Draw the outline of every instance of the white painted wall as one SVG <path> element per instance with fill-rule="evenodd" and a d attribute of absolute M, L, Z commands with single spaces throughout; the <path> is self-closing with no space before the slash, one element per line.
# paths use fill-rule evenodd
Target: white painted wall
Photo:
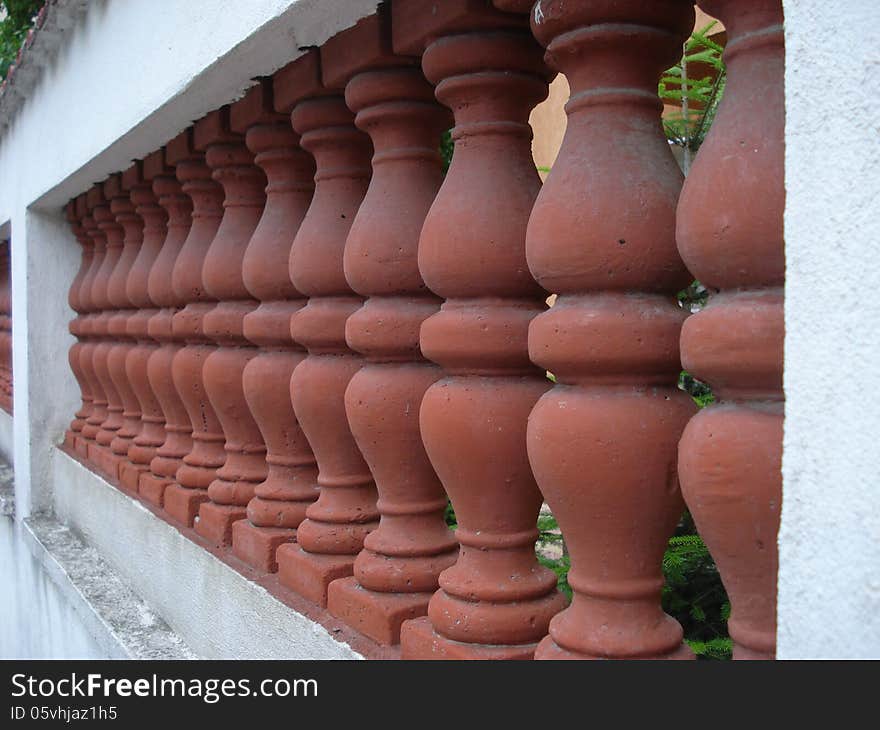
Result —
<path fill-rule="evenodd" d="M 33 658 L 37 659 L 56 658 L 106 658 L 106 652 L 89 632 L 69 600 L 47 574 L 42 565 L 30 552 L 25 544 L 22 523 L 15 523 L 11 516 L 0 515 L 0 583 L 5 589 L 0 592 L 0 659 Z"/>
<path fill-rule="evenodd" d="M 68 306 L 66 293 L 79 267 L 79 248 L 60 210 L 31 208 L 23 211 L 23 226 L 16 226 L 12 264 L 14 278 L 13 305 L 15 324 L 13 329 L 14 415 L 14 463 L 16 471 L 16 507 L 20 518 L 50 509 L 52 487 L 49 468 L 49 453 L 53 445 L 60 442 L 80 401 L 79 389 L 69 367 L 67 353 L 74 340 L 66 327 L 73 314 Z"/>
<path fill-rule="evenodd" d="M 870 30 L 880 27 L 880 4 L 872 0 L 833 4 L 824 0 L 783 0 L 786 17 L 786 178 L 787 200 L 785 218 L 787 270 L 785 368 L 786 411 L 778 611 L 778 655 L 783 658 L 824 657 L 880 657 L 880 296 L 880 51 Z"/>

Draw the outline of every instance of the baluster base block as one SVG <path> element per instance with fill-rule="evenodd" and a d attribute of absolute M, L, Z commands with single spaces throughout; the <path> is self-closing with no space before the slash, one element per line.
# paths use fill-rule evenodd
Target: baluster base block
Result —
<path fill-rule="evenodd" d="M 533 660 L 537 644 L 533 643 L 513 646 L 468 644 L 449 639 L 435 632 L 427 616 L 404 622 L 401 631 L 401 659 L 406 660 Z"/>
<path fill-rule="evenodd" d="M 329 585 L 335 580 L 353 575 L 355 555 L 324 555 L 305 552 L 298 544 L 284 544 L 279 547 L 276 555 L 278 566 L 278 574 L 281 584 L 323 608 L 327 607 Z"/>
<path fill-rule="evenodd" d="M 276 554 L 279 547 L 284 544 L 296 542 L 296 529 L 269 527 L 259 527 L 252 524 L 248 519 L 236 521 L 232 526 L 232 545 L 235 556 L 257 570 L 266 573 L 275 573 L 278 569 Z"/>
<path fill-rule="evenodd" d="M 569 650 L 559 646 L 551 637 L 547 636 L 539 643 L 534 656 L 535 660 L 606 660 L 610 659 L 627 660 L 639 659 L 646 660 L 693 660 L 695 657 L 693 651 L 683 642 L 678 648 L 667 654 L 626 657 L 593 656 Z"/>
<path fill-rule="evenodd" d="M 149 470 L 139 474 L 138 488 L 138 492 L 141 497 L 148 502 L 160 508 L 164 507 L 165 500 L 164 497 L 166 488 L 174 482 L 166 478 L 158 477 Z"/>
<path fill-rule="evenodd" d="M 198 519 L 195 523 L 195 530 L 202 537 L 217 547 L 228 547 L 232 545 L 232 524 L 247 517 L 246 508 L 238 505 L 228 505 L 206 502 L 199 507 Z"/>
<path fill-rule="evenodd" d="M 75 445 L 77 437 L 77 433 L 71 430 L 67 430 L 65 433 L 63 444 L 64 447 L 71 450 L 75 450 Z"/>
<path fill-rule="evenodd" d="M 94 442 L 89 442 L 87 449 L 87 457 L 99 472 L 115 481 L 119 479 L 119 468 L 124 459 L 111 451 L 109 447 L 98 444 Z"/>
<path fill-rule="evenodd" d="M 84 459 L 88 459 L 88 446 L 91 441 L 80 435 L 76 435 L 74 439 L 73 448 L 78 455 Z"/>
<path fill-rule="evenodd" d="M 327 607 L 330 613 L 361 633 L 382 645 L 391 646 L 399 643 L 402 624 L 406 621 L 426 615 L 432 593 L 381 593 L 361 587 L 354 576 L 335 580 L 329 585 Z"/>
<path fill-rule="evenodd" d="M 119 467 L 119 480 L 122 487 L 127 491 L 133 494 L 139 494 L 139 483 L 141 475 L 149 469 L 146 466 L 132 463 L 129 461 L 123 461 Z"/>
<path fill-rule="evenodd" d="M 164 491 L 164 502 L 163 507 L 166 513 L 170 518 L 187 527 L 193 527 L 195 520 L 199 513 L 200 506 L 209 499 L 206 489 L 194 489 L 182 487 L 178 484 L 169 484 Z"/>

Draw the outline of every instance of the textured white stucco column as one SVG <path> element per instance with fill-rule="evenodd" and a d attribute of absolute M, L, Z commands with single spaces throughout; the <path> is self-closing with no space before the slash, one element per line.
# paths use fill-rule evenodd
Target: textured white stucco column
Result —
<path fill-rule="evenodd" d="M 48 211 L 33 210 L 21 211 L 21 220 L 13 219 L 15 246 L 12 265 L 15 282 L 29 282 L 28 286 L 15 286 L 13 290 L 14 327 L 13 331 L 15 408 L 14 413 L 14 462 L 16 473 L 16 512 L 22 518 L 48 510 L 52 503 L 50 461 L 54 450 L 79 403 L 79 390 L 68 363 L 68 351 L 74 340 L 68 330 L 68 323 L 73 315 L 67 303 L 67 292 L 79 267 L 80 250 L 61 210 L 53 209 Z"/>
<path fill-rule="evenodd" d="M 820 0 L 783 0 L 786 17 L 786 202 L 785 229 L 787 266 L 785 371 L 786 411 L 778 611 L 778 657 L 880 657 L 880 52 L 874 31 L 880 26 L 880 4 L 873 0 L 837 3 Z"/>

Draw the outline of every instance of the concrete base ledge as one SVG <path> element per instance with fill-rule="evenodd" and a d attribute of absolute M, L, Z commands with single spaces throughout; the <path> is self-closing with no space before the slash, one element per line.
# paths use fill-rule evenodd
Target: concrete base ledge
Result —
<path fill-rule="evenodd" d="M 202 658 L 283 659 L 355 659 L 363 657 L 350 646 L 337 640 L 325 627 L 287 605 L 263 585 L 247 577 L 136 500 L 123 493 L 60 449 L 54 449 L 50 458 L 56 518 L 76 532 L 105 559 L 137 595 L 169 625 L 189 651 Z M 338 635 L 341 629 L 332 629 Z"/>
<path fill-rule="evenodd" d="M 88 546 L 67 527 L 48 517 L 35 517 L 25 520 L 21 527 L 21 534 L 24 542 L 39 565 L 82 621 L 86 629 L 107 657 L 121 659 L 192 659 L 196 657 L 176 634 L 127 586 L 116 572 L 101 558 L 96 550 Z"/>

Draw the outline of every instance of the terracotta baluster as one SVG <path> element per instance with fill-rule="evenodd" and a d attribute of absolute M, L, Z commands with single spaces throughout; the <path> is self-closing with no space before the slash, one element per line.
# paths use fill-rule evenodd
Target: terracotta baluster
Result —
<path fill-rule="evenodd" d="M 547 61 L 567 75 L 572 89 L 564 144 L 533 209 L 526 238 L 529 269 L 546 290 L 559 294 L 554 306 L 531 323 L 528 337 L 531 360 L 555 374 L 557 385 L 540 400 L 529 417 L 528 448 L 535 477 L 562 530 L 571 559 L 572 606 L 551 621 L 550 634 L 540 645 L 535 658 L 692 658 L 677 621 L 663 613 L 660 603 L 663 552 L 683 509 L 676 474 L 676 443 L 695 406 L 678 387 L 678 335 L 685 316 L 674 296 L 689 280 L 674 244 L 675 206 L 683 179 L 661 128 L 657 83 L 662 70 L 675 63 L 694 21 L 693 4 L 685 0 L 661 0 L 648 4 L 635 0 L 578 4 L 541 0 L 532 13 L 532 31 L 547 48 Z"/>
<path fill-rule="evenodd" d="M 83 310 L 76 323 L 77 336 L 82 346 L 79 351 L 79 360 L 71 365 L 72 371 L 81 373 L 85 390 L 89 395 L 88 409 L 83 418 L 82 426 L 75 434 L 73 441 L 73 448 L 77 455 L 83 458 L 88 458 L 88 440 L 84 436 L 88 428 L 88 419 L 92 417 L 96 401 L 101 399 L 100 389 L 96 380 L 92 363 L 95 344 L 92 331 L 92 324 L 95 318 L 94 310 L 95 306 L 92 301 L 92 286 L 97 271 L 100 267 L 103 253 L 99 254 L 89 228 L 94 223 L 89 213 L 86 192 L 74 199 L 74 214 L 78 223 L 83 246 L 88 245 L 90 252 L 90 260 L 79 286 L 78 301 Z"/>
<path fill-rule="evenodd" d="M 431 598 L 427 617 L 405 622 L 400 636 L 403 658 L 530 659 L 552 616 L 564 606 L 564 598 L 556 589 L 556 576 L 538 563 L 534 551 L 541 497 L 530 471 L 526 453 L 526 417 L 534 404 L 550 385 L 543 372 L 528 362 L 527 329 L 530 320 L 545 308 L 545 294 L 530 276 L 525 261 L 525 234 L 528 215 L 541 183 L 531 157 L 530 110 L 546 96 L 550 77 L 524 17 L 499 12 L 486 2 L 459 0 L 447 3 L 415 2 L 392 6 L 395 50 L 417 54 L 426 45 L 421 65 L 428 79 L 437 84 L 435 96 L 455 113 L 455 154 L 447 175 L 425 221 L 419 243 L 418 266 L 429 289 L 445 300 L 440 311 L 421 324 L 421 352 L 443 368 L 445 377 L 427 390 L 421 405 L 420 426 L 427 453 L 452 502 L 458 521 L 457 537 L 461 546 L 457 563 L 440 574 L 440 590 Z"/>
<path fill-rule="evenodd" d="M 723 22 L 727 30 L 727 83 L 719 111 L 690 173 L 678 205 L 678 249 L 694 276 L 711 291 L 707 307 L 687 320 L 681 334 L 682 364 L 691 374 L 711 385 L 717 402 L 690 420 L 679 445 L 679 471 L 685 500 L 718 567 L 732 604 L 728 625 L 735 659 L 773 659 L 776 648 L 777 543 L 782 495 L 784 292 L 785 268 L 783 228 L 784 192 L 784 64 L 783 12 L 781 0 L 704 0 L 700 6 Z"/>
<path fill-rule="evenodd" d="M 110 473 L 118 479 L 120 467 L 127 461 L 128 449 L 140 427 L 140 405 L 126 373 L 126 362 L 128 355 L 134 348 L 134 340 L 127 335 L 128 319 L 133 315 L 133 306 L 127 295 L 126 288 L 129 274 L 139 254 L 143 238 L 143 222 L 135 210 L 135 206 L 124 186 L 121 173 L 111 177 L 105 185 L 105 194 L 111 202 L 111 210 L 117 223 L 123 230 L 123 248 L 108 285 L 108 297 L 115 310 L 108 323 L 108 332 L 114 343 L 108 354 L 107 363 L 108 373 L 118 393 L 122 407 L 120 427 L 113 432 L 112 439 L 108 445 L 113 466 Z"/>
<path fill-rule="evenodd" d="M 243 129 L 232 130 L 229 124 L 231 110 L 216 117 L 206 145 L 206 162 L 213 171 L 213 177 L 225 190 L 224 214 L 220 226 L 208 252 L 203 269 L 203 279 L 206 291 L 219 302 L 203 319 L 204 333 L 218 345 L 205 362 L 203 373 L 205 388 L 225 433 L 225 462 L 208 488 L 209 501 L 201 506 L 196 529 L 203 537 L 218 546 L 231 544 L 233 522 L 244 519 L 248 502 L 254 497 L 254 487 L 267 477 L 265 444 L 245 398 L 243 380 L 244 367 L 258 352 L 244 336 L 243 319 L 258 306 L 243 282 L 242 265 L 245 251 L 262 214 L 265 203 L 266 177 L 243 142 Z M 250 118 L 247 98 L 233 104 L 240 117 L 251 123 L 263 122 L 267 116 Z"/>
<path fill-rule="evenodd" d="M 68 354 L 69 364 L 81 391 L 81 404 L 65 436 L 65 447 L 75 448 L 76 440 L 83 428 L 92 408 L 92 396 L 91 389 L 81 365 L 82 352 L 86 345 L 82 326 L 89 309 L 89 303 L 84 295 L 83 283 L 90 270 L 94 255 L 94 245 L 81 222 L 81 215 L 77 212 L 78 201 L 74 200 L 69 203 L 66 209 L 66 218 L 82 251 L 80 267 L 71 285 L 68 295 L 68 304 L 76 314 L 69 324 L 69 331 L 77 340 L 70 349 Z"/>
<path fill-rule="evenodd" d="M 222 125 L 218 123 L 219 111 L 212 113 L 195 124 L 192 135 L 175 138 L 167 149 L 170 160 L 176 165 L 176 176 L 193 203 L 192 226 L 174 265 L 172 280 L 175 298 L 186 305 L 172 317 L 172 333 L 175 341 L 185 345 L 174 356 L 172 367 L 174 385 L 188 413 L 192 429 L 192 449 L 184 456 L 176 474 L 176 482 L 166 487 L 164 494 L 164 509 L 172 519 L 191 527 L 197 517 L 200 505 L 208 499 L 207 488 L 216 478 L 216 471 L 225 461 L 223 430 L 205 389 L 203 374 L 204 361 L 216 349 L 205 333 L 203 324 L 204 316 L 215 307 L 215 299 L 208 294 L 204 284 L 203 267 L 208 250 L 218 230 L 223 213 L 224 192 L 221 185 L 213 180 L 211 168 L 205 163 L 204 149 L 222 134 Z"/>
<path fill-rule="evenodd" d="M 81 458 L 88 460 L 88 446 L 97 434 L 100 424 L 106 417 L 107 398 L 94 369 L 94 353 L 99 343 L 95 325 L 100 314 L 101 304 L 100 297 L 96 298 L 95 280 L 104 263 L 106 256 L 106 238 L 97 226 L 91 212 L 101 192 L 95 193 L 97 186 L 87 193 L 77 198 L 77 215 L 85 235 L 92 241 L 93 255 L 92 262 L 81 283 L 80 300 L 88 305 L 87 313 L 79 325 L 79 329 L 84 342 L 80 357 L 80 367 L 92 396 L 91 409 L 73 447 Z"/>
<path fill-rule="evenodd" d="M 274 113 L 271 82 L 266 81 L 250 91 L 244 103 L 232 107 L 232 126 L 242 129 L 247 127 L 246 143 L 268 179 L 266 207 L 245 253 L 242 270 L 245 286 L 260 305 L 244 317 L 244 336 L 261 350 L 246 365 L 243 376 L 244 392 L 251 412 L 266 442 L 267 478 L 255 487 L 255 495 L 247 505 L 247 518 L 233 524 L 233 550 L 238 557 L 259 570 L 270 573 L 278 569 L 275 556 L 278 545 L 295 539 L 295 528 L 304 520 L 306 507 L 318 498 L 316 460 L 295 416 L 290 397 L 290 380 L 293 370 L 305 356 L 305 351 L 290 338 L 290 321 L 293 314 L 305 305 L 305 298 L 291 283 L 288 264 L 292 242 L 311 200 L 314 187 L 314 160 L 299 147 L 299 138 L 292 130 L 288 114 Z"/>
<path fill-rule="evenodd" d="M 193 224 L 193 203 L 176 177 L 174 164 L 183 169 L 190 167 L 200 170 L 203 165 L 202 156 L 191 148 L 191 130 L 187 130 L 171 141 L 165 149 L 149 156 L 145 162 L 145 171 L 152 179 L 152 188 L 159 204 L 167 212 L 166 236 L 148 277 L 148 297 L 159 309 L 148 321 L 147 334 L 160 345 L 150 356 L 147 366 L 147 374 L 151 390 L 160 406 L 164 428 L 164 437 L 149 461 L 149 471 L 140 475 L 138 489 L 144 499 L 158 506 L 163 506 L 165 488 L 173 483 L 186 455 L 192 450 L 192 423 L 174 384 L 173 363 L 175 356 L 183 347 L 185 337 L 173 331 L 173 318 L 186 303 L 186 296 L 176 293 L 173 278 L 176 262 Z M 189 269 L 180 272 L 180 277 L 197 279 L 200 275 L 199 266 L 190 257 Z M 134 448 L 143 447 L 145 457 L 152 453 L 154 441 L 146 441 L 146 431 L 140 444 L 136 439 Z M 206 228 L 216 225 L 210 215 L 199 223 Z M 205 231 L 201 235 L 206 238 L 210 233 Z M 213 213 L 213 200 L 209 210 Z"/>
<path fill-rule="evenodd" d="M 354 575 L 329 584 L 328 610 L 354 628 L 382 644 L 397 644 L 403 620 L 424 615 L 441 571 L 455 563 L 458 542 L 443 520 L 447 498 L 422 446 L 418 418 L 419 406 L 426 389 L 441 377 L 439 368 L 423 359 L 419 348 L 420 323 L 439 310 L 440 300 L 428 291 L 418 271 L 418 240 L 424 218 L 443 180 L 440 135 L 451 126 L 451 114 L 435 100 L 432 86 L 422 77 L 417 58 L 395 55 L 391 49 L 390 15 L 381 11 L 326 42 L 321 51 L 324 82 L 330 86 L 345 86 L 347 105 L 357 114 L 355 124 L 371 136 L 375 151 L 370 185 L 346 241 L 344 264 L 348 284 L 368 300 L 346 322 L 346 340 L 351 348 L 365 356 L 366 365 L 353 376 L 346 391 L 346 410 L 353 435 L 374 476 L 379 495 L 380 526 L 364 539 L 364 547 L 354 563 Z"/>
<path fill-rule="evenodd" d="M 318 461 L 320 496 L 306 511 L 306 517 L 297 530 L 297 544 L 282 544 L 277 551 L 280 582 L 317 604 L 326 605 L 327 587 L 332 580 L 352 574 L 355 557 L 363 546 L 364 537 L 377 526 L 376 490 L 368 468 L 352 436 L 345 413 L 344 394 L 348 383 L 364 362 L 345 343 L 345 320 L 364 303 L 348 286 L 343 272 L 343 253 L 347 234 L 369 183 L 371 145 L 368 137 L 354 127 L 354 118 L 338 91 L 324 89 L 320 80 L 318 56 L 311 52 L 276 74 L 276 109 L 290 107 L 289 93 L 296 92 L 297 101 L 291 116 L 294 130 L 301 135 L 301 146 L 313 155 L 317 164 L 314 197 L 291 248 L 290 273 L 295 288 L 309 297 L 308 304 L 293 316 L 290 329 L 293 339 L 307 348 L 309 355 L 294 370 L 290 385 L 294 411 Z"/>
<path fill-rule="evenodd" d="M 100 448 L 93 449 L 97 469 L 113 479 L 117 479 L 120 459 L 113 450 L 112 443 L 122 429 L 125 422 L 125 412 L 132 404 L 134 397 L 125 379 L 124 367 L 129 345 L 125 337 L 125 327 L 130 303 L 125 295 L 125 286 L 128 272 L 140 246 L 141 233 L 137 233 L 137 241 L 132 238 L 133 231 L 125 227 L 122 220 L 134 213 L 129 197 L 122 188 L 120 174 L 114 174 L 103 185 L 104 196 L 109 205 L 110 219 L 103 221 L 98 218 L 99 226 L 107 233 L 108 258 L 115 256 L 115 261 L 107 281 L 106 293 L 109 307 L 105 312 L 105 332 L 107 344 L 106 359 L 97 359 L 99 379 L 109 379 L 111 386 L 108 390 L 108 415 L 96 437 L 96 442 Z"/>
<path fill-rule="evenodd" d="M 103 410 L 103 417 L 94 436 L 94 442 L 88 445 L 88 458 L 101 473 L 115 480 L 117 463 L 109 449 L 109 445 L 122 423 L 123 404 L 116 386 L 111 377 L 108 363 L 111 350 L 118 342 L 110 333 L 111 321 L 117 312 L 117 307 L 110 299 L 110 285 L 122 255 L 124 240 L 124 230 L 116 221 L 108 199 L 108 186 L 106 182 L 99 190 L 100 199 L 95 196 L 94 205 L 91 212 L 98 229 L 106 242 L 106 251 L 101 268 L 96 274 L 92 293 L 94 301 L 98 304 L 100 311 L 93 324 L 93 330 L 99 340 L 93 354 L 93 366 L 96 377 L 106 398 L 106 405 Z M 112 182 L 109 191 L 113 192 Z"/>
<path fill-rule="evenodd" d="M 142 241 L 137 257 L 132 265 L 126 283 L 126 295 L 136 309 L 127 317 L 126 335 L 137 343 L 129 349 L 125 364 L 126 377 L 138 402 L 139 418 L 137 424 L 132 424 L 132 439 L 126 450 L 127 460 L 120 464 L 120 485 L 129 491 L 138 492 L 140 475 L 148 471 L 150 462 L 164 439 L 164 415 L 148 380 L 148 362 L 158 345 L 149 336 L 149 321 L 158 311 L 149 296 L 148 289 L 149 276 L 166 236 L 167 212 L 160 206 L 152 188 L 152 180 L 163 167 L 163 154 L 160 150 L 128 169 L 122 176 L 123 189 L 128 190 L 137 214 L 143 222 Z"/>

